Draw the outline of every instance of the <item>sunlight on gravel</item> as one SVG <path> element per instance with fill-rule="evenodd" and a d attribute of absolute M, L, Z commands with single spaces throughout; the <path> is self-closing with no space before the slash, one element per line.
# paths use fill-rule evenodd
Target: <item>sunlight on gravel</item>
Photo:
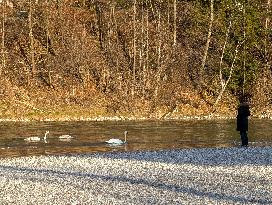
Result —
<path fill-rule="evenodd" d="M 52 156 L 41 156 L 10 158 L 2 158 L 0 164 L 0 204 L 209 204 L 272 204 L 272 148 L 224 148 L 190 149 L 140 152 L 103 153 L 84 155 Z"/>

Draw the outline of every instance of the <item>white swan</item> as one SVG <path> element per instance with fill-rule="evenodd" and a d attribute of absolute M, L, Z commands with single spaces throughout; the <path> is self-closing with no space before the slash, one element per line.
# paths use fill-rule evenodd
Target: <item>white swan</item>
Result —
<path fill-rule="evenodd" d="M 63 135 L 59 136 L 59 139 L 72 139 L 73 137 L 69 135 Z"/>
<path fill-rule="evenodd" d="M 49 131 L 46 131 L 44 137 L 43 138 L 41 137 L 28 137 L 24 139 L 25 141 L 34 142 L 41 141 L 43 139 L 46 143 L 47 136 L 49 133 Z"/>
<path fill-rule="evenodd" d="M 119 145 L 127 143 L 127 138 L 126 140 L 128 131 L 125 131 L 124 134 L 124 138 L 125 138 L 123 142 L 122 140 L 113 138 L 109 140 L 105 141 L 106 143 L 110 144 Z"/>

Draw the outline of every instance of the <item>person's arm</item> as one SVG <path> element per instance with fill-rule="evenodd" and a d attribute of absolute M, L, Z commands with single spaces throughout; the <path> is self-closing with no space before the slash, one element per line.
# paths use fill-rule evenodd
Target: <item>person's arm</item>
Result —
<path fill-rule="evenodd" d="M 247 110 L 247 116 L 251 116 L 250 115 L 249 105 L 246 106 Z"/>
<path fill-rule="evenodd" d="M 252 115 L 251 114 L 249 108 L 248 111 L 248 116 Z"/>

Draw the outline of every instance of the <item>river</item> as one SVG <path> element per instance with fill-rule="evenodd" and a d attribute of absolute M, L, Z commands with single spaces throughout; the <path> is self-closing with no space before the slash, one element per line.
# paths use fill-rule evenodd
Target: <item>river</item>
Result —
<path fill-rule="evenodd" d="M 149 150 L 210 147 L 228 147 L 239 146 L 240 142 L 239 134 L 236 130 L 236 120 L 184 120 L 180 121 L 115 121 L 93 122 L 0 122 L 0 157 L 13 156 L 41 155 L 60 154 L 86 153 L 97 152 L 124 151 Z M 261 119 L 250 119 L 249 124 L 249 146 L 272 146 L 272 121 Z M 106 145 L 105 141 L 111 138 L 116 138 L 123 139 L 124 135 L 124 131 L 128 131 L 127 144 L 119 146 Z M 50 131 L 46 143 L 42 140 L 38 142 L 28 142 L 23 139 L 33 136 L 38 136 L 43 137 L 46 130 Z M 57 137 L 64 134 L 68 134 L 74 137 L 72 140 L 61 140 Z"/>

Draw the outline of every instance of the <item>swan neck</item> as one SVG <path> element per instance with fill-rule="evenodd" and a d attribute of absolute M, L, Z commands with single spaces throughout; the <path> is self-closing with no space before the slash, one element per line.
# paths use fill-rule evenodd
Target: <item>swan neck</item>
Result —
<path fill-rule="evenodd" d="M 48 139 L 47 138 L 48 132 L 46 132 L 44 136 L 44 140 Z"/>

